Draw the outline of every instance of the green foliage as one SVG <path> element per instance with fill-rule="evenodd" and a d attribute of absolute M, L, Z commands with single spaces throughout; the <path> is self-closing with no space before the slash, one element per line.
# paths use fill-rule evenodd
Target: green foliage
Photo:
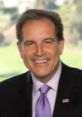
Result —
<path fill-rule="evenodd" d="M 57 7 L 56 3 L 55 5 L 56 0 L 36 0 L 35 7 L 36 8 L 42 8 L 52 10 L 52 9 L 56 9 Z"/>
<path fill-rule="evenodd" d="M 68 38 L 67 36 L 68 40 L 69 40 L 74 43 L 77 43 L 78 41 L 78 40 L 82 39 L 82 0 L 70 0 L 72 1 L 65 0 L 64 4 L 62 5 L 61 6 L 59 10 L 60 13 L 62 17 L 64 24 L 66 32 L 67 34 L 68 32 Z"/>
<path fill-rule="evenodd" d="M 10 24 L 11 23 L 10 18 L 11 17 L 7 14 L 3 14 L 5 15 L 0 15 L 0 27 L 1 29 L 0 30 L 7 28 Z"/>

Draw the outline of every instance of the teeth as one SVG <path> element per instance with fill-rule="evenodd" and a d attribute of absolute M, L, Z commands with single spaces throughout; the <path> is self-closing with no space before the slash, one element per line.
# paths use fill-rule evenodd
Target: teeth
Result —
<path fill-rule="evenodd" d="M 47 60 L 35 60 L 35 62 L 40 64 L 43 63 L 47 62 Z"/>

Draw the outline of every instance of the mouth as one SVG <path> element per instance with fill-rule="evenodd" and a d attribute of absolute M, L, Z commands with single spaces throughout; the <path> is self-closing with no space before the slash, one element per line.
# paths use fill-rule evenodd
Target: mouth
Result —
<path fill-rule="evenodd" d="M 47 63 L 48 60 L 35 60 L 34 62 L 37 64 L 42 64 Z"/>

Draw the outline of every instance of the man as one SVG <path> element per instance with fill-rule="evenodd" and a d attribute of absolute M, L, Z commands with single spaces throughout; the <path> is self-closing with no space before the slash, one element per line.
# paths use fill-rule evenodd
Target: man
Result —
<path fill-rule="evenodd" d="M 78 69 L 69 67 L 63 64 L 60 60 L 60 56 L 62 53 L 64 47 L 63 26 L 60 17 L 57 13 L 44 10 L 30 9 L 25 12 L 19 19 L 16 26 L 17 36 L 18 40 L 17 45 L 21 56 L 26 66 L 29 70 L 28 72 L 14 77 L 5 81 L 3 81 L 0 85 L 0 117 L 82 117 L 82 71 Z M 42 94 L 41 89 L 42 86 L 47 86 L 50 88 L 45 92 L 47 93 Z M 43 102 L 42 103 L 42 98 L 44 98 Z M 43 96 L 40 98 L 38 97 Z M 48 107 L 48 112 L 47 110 Z"/>

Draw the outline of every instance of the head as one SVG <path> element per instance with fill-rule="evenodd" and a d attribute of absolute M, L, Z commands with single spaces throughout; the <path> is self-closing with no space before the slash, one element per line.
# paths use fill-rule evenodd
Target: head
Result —
<path fill-rule="evenodd" d="M 52 78 L 53 74 L 56 72 L 59 65 L 60 60 L 60 56 L 63 50 L 64 43 L 63 32 L 63 27 L 60 16 L 55 12 L 48 11 L 44 10 L 35 9 L 31 9 L 29 10 L 28 10 L 24 13 L 22 15 L 19 19 L 16 26 L 16 30 L 18 41 L 17 45 L 21 56 L 24 61 L 24 62 L 27 67 L 37 78 L 43 82 L 46 82 Z"/>

